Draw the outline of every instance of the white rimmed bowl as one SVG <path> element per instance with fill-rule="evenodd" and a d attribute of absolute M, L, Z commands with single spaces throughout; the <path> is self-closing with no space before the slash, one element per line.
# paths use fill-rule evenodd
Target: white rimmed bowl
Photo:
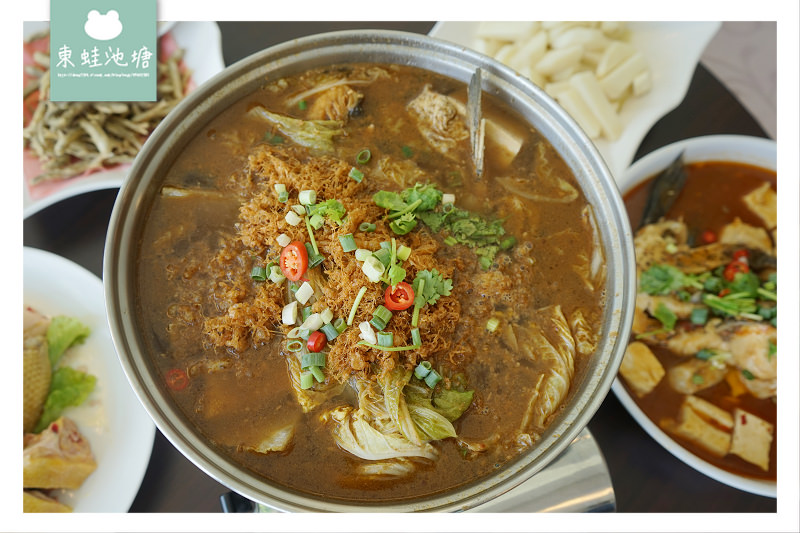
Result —
<path fill-rule="evenodd" d="M 683 151 L 686 163 L 706 161 L 723 161 L 744 163 L 772 170 L 777 170 L 777 153 L 775 141 L 770 139 L 737 135 L 711 135 L 683 140 L 663 147 L 648 154 L 634 163 L 621 177 L 618 181 L 621 193 L 625 194 L 647 179 L 663 170 Z M 747 492 L 774 498 L 777 491 L 775 482 L 756 479 L 734 474 L 711 464 L 690 452 L 666 433 L 641 410 L 618 377 L 612 385 L 613 392 L 629 413 L 645 431 L 669 452 L 692 468 L 722 483 Z"/>

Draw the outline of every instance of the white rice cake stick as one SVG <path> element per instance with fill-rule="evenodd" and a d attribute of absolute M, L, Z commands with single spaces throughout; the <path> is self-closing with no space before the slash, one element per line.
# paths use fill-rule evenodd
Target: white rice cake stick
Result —
<path fill-rule="evenodd" d="M 635 54 L 624 61 L 604 77 L 600 78 L 600 84 L 610 100 L 615 100 L 622 96 L 628 87 L 632 85 L 634 79 L 642 72 L 648 70 L 648 65 L 642 53 L 636 52 Z"/>
<path fill-rule="evenodd" d="M 730 452 L 753 464 L 767 471 L 769 467 L 770 450 L 774 432 L 774 426 L 759 417 L 740 409 L 735 409 L 733 414 L 735 423 Z"/>
<path fill-rule="evenodd" d="M 600 78 L 605 76 L 624 61 L 636 53 L 636 49 L 630 44 L 620 41 L 612 41 L 604 51 L 595 71 L 595 74 Z"/>
<path fill-rule="evenodd" d="M 555 93 L 554 97 L 558 102 L 576 121 L 590 138 L 594 139 L 599 137 L 601 133 L 601 127 L 599 122 L 594 115 L 585 102 L 578 93 L 571 85 L 567 84 L 565 88 Z"/>
<path fill-rule="evenodd" d="M 527 66 L 536 65 L 544 56 L 547 50 L 548 42 L 546 32 L 538 32 L 526 42 L 519 46 L 516 51 L 511 54 L 508 59 L 508 65 L 518 71 Z"/>
<path fill-rule="evenodd" d="M 601 125 L 604 134 L 611 141 L 615 140 L 620 136 L 622 129 L 621 121 L 612 106 L 607 99 L 598 81 L 592 73 L 588 71 L 584 71 L 576 74 L 570 78 L 570 82 L 583 99 Z"/>
<path fill-rule="evenodd" d="M 534 33 L 538 27 L 538 22 L 532 21 L 484 21 L 480 22 L 476 30 L 476 36 L 480 38 L 489 38 L 510 41 L 525 38 Z"/>
<path fill-rule="evenodd" d="M 534 70 L 546 76 L 552 76 L 561 71 L 571 68 L 577 68 L 583 53 L 583 48 L 580 44 L 558 49 L 552 49 L 545 54 L 540 61 L 536 63 Z"/>
<path fill-rule="evenodd" d="M 559 35 L 554 36 L 551 42 L 552 49 L 563 48 L 575 45 L 579 45 L 583 46 L 584 50 L 590 50 L 594 51 L 604 49 L 608 44 L 608 40 L 599 29 L 587 27 L 574 27 L 565 31 Z"/>

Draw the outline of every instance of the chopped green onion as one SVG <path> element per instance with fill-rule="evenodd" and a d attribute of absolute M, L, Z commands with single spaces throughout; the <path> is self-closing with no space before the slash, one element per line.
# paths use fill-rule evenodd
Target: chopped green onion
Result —
<path fill-rule="evenodd" d="M 308 340 L 312 331 L 311 329 L 299 327 L 299 337 L 304 340 Z"/>
<path fill-rule="evenodd" d="M 391 251 L 392 247 L 392 245 L 391 241 L 382 241 L 380 244 L 380 249 L 384 249 L 390 251 Z"/>
<path fill-rule="evenodd" d="M 452 246 L 458 243 L 458 241 L 452 236 L 447 236 L 444 240 L 444 244 L 449 245 L 447 246 Z"/>
<path fill-rule="evenodd" d="M 344 252 L 349 252 L 357 250 L 358 248 L 352 234 L 347 234 L 345 235 L 339 236 L 339 240 L 341 245 Z"/>
<path fill-rule="evenodd" d="M 703 360 L 708 360 L 715 355 L 715 352 L 709 349 L 703 349 L 699 350 L 695 355 L 696 358 Z"/>
<path fill-rule="evenodd" d="M 490 258 L 486 256 L 481 256 L 479 260 L 480 267 L 484 270 L 488 270 L 491 266 L 492 262 Z"/>
<path fill-rule="evenodd" d="M 369 255 L 364 262 L 362 266 L 362 271 L 372 283 L 380 281 L 382 275 L 386 268 L 380 260 L 373 255 Z"/>
<path fill-rule="evenodd" d="M 487 321 L 486 325 L 486 329 L 490 332 L 495 332 L 500 323 L 500 320 L 496 317 L 492 317 Z"/>
<path fill-rule="evenodd" d="M 312 308 L 309 306 L 305 307 L 301 307 L 300 312 L 301 323 L 305 323 L 306 320 L 311 316 L 312 312 Z"/>
<path fill-rule="evenodd" d="M 373 312 L 373 317 L 377 317 L 386 324 L 391 320 L 392 316 L 392 312 L 383 305 L 379 305 Z"/>
<path fill-rule="evenodd" d="M 298 214 L 291 210 L 286 213 L 285 217 L 285 221 L 289 224 L 293 226 L 297 226 L 302 220 L 298 215 Z"/>
<path fill-rule="evenodd" d="M 359 290 L 352 306 L 346 322 L 347 326 L 352 325 L 358 307 L 363 297 L 367 290 L 367 286 L 362 286 Z"/>
<path fill-rule="evenodd" d="M 364 174 L 359 170 L 354 167 L 350 169 L 349 176 L 349 177 L 355 181 L 359 183 L 363 180 Z"/>
<path fill-rule="evenodd" d="M 409 158 L 413 156 L 413 150 L 408 146 L 405 145 L 401 147 L 402 154 L 407 158 Z"/>
<path fill-rule="evenodd" d="M 279 135 L 275 134 L 270 133 L 272 132 L 267 132 L 264 137 L 266 141 L 272 144 L 282 144 L 284 139 Z"/>
<path fill-rule="evenodd" d="M 309 371 L 300 373 L 300 385 L 301 389 L 308 389 L 312 387 L 314 382 L 314 378 L 313 374 Z"/>
<path fill-rule="evenodd" d="M 745 379 L 750 380 L 756 379 L 755 378 L 755 377 L 750 371 L 746 369 L 742 369 L 741 372 Z"/>
<path fill-rule="evenodd" d="M 374 317 L 369 321 L 369 325 L 370 324 L 378 330 L 381 331 L 386 328 L 386 323 L 376 317 Z"/>
<path fill-rule="evenodd" d="M 418 289 L 415 296 L 414 307 L 412 315 L 412 319 L 411 323 L 412 327 L 418 327 L 419 313 L 422 307 L 425 305 L 426 301 L 424 297 L 425 278 L 421 278 L 419 282 Z"/>
<path fill-rule="evenodd" d="M 316 380 L 317 381 L 321 383 L 325 381 L 324 373 L 322 371 L 320 367 L 316 366 L 313 366 L 309 369 L 313 376 Z"/>
<path fill-rule="evenodd" d="M 412 249 L 404 245 L 401 245 L 397 250 L 397 258 L 402 261 L 405 261 L 410 257 Z"/>
<path fill-rule="evenodd" d="M 419 345 L 400 346 L 385 347 L 370 343 L 366 341 L 362 340 L 357 343 L 357 344 L 380 350 L 385 351 L 399 351 L 414 350 L 419 348 Z"/>
<path fill-rule="evenodd" d="M 373 255 L 384 267 L 384 269 L 388 267 L 390 263 L 391 259 L 391 251 L 385 248 L 382 248 L 372 253 Z"/>
<path fill-rule="evenodd" d="M 295 204 L 290 206 L 290 207 L 294 213 L 295 212 L 297 215 L 302 216 L 306 215 L 307 213 L 305 206 L 301 204 Z"/>
<path fill-rule="evenodd" d="M 289 197 L 289 193 L 285 191 L 284 191 L 278 194 L 278 201 L 282 203 L 286 203 L 288 201 Z"/>
<path fill-rule="evenodd" d="M 698 374 L 693 374 L 692 377 L 692 382 L 697 385 L 700 385 L 704 383 L 704 379 L 702 375 Z"/>
<path fill-rule="evenodd" d="M 306 369 L 312 366 L 323 367 L 326 363 L 326 356 L 325 352 L 307 352 L 302 354 L 301 359 L 301 369 L 305 370 Z"/>
<path fill-rule="evenodd" d="M 363 149 L 357 154 L 356 159 L 357 163 L 361 164 L 365 164 L 369 161 L 371 157 L 371 153 L 369 149 Z"/>
<path fill-rule="evenodd" d="M 417 345 L 421 345 L 421 337 L 420 333 L 419 328 L 414 328 L 411 330 L 412 344 Z"/>
<path fill-rule="evenodd" d="M 275 192 L 279 194 L 283 192 L 287 192 L 287 189 L 285 184 L 281 183 L 278 183 L 274 185 Z"/>
<path fill-rule="evenodd" d="M 300 100 L 298 103 L 298 108 L 301 110 L 306 110 L 307 108 L 307 104 L 306 100 Z"/>
<path fill-rule="evenodd" d="M 313 287 L 307 282 L 303 282 L 303 284 L 296 290 L 295 295 L 296 300 L 301 304 L 305 305 L 314 293 Z"/>
<path fill-rule="evenodd" d="M 516 239 L 514 236 L 510 236 L 500 241 L 499 245 L 502 250 L 508 250 L 513 247 L 516 243 Z"/>
<path fill-rule="evenodd" d="M 367 222 L 362 222 L 359 226 L 359 231 L 366 232 L 374 232 L 376 229 L 376 224 Z"/>
<path fill-rule="evenodd" d="M 320 256 L 319 250 L 313 233 L 313 228 L 310 223 L 309 217 L 305 217 L 307 229 L 309 236 L 312 248 L 314 253 L 313 254 L 314 256 Z M 312 254 L 308 254 L 310 257 Z M 311 268 L 310 264 L 308 268 Z"/>
<path fill-rule="evenodd" d="M 298 199 L 301 204 L 305 206 L 310 205 L 316 203 L 317 196 L 315 190 L 301 190 L 298 195 Z"/>
<path fill-rule="evenodd" d="M 434 388 L 442 379 L 441 375 L 432 368 L 429 373 L 425 376 L 424 381 L 430 388 Z"/>
<path fill-rule="evenodd" d="M 359 261 L 365 261 L 368 257 L 372 256 L 372 252 L 370 250 L 362 248 L 358 248 L 355 252 L 355 258 Z"/>
<path fill-rule="evenodd" d="M 414 371 L 414 375 L 419 379 L 423 379 L 432 371 L 432 367 L 429 361 L 422 361 L 417 366 Z"/>
<path fill-rule="evenodd" d="M 691 312 L 690 319 L 691 323 L 697 325 L 703 325 L 707 322 L 708 318 L 708 308 L 694 308 Z"/>
<path fill-rule="evenodd" d="M 381 331 L 377 333 L 377 342 L 379 346 L 385 347 L 389 347 L 393 346 L 394 342 L 394 336 L 392 332 L 383 332 Z"/>
<path fill-rule="evenodd" d="M 310 217 L 309 222 L 309 223 L 313 229 L 317 230 L 321 228 L 324 223 L 324 217 L 318 214 L 315 214 Z"/>
<path fill-rule="evenodd" d="M 345 320 L 340 317 L 335 319 L 332 323 L 337 332 L 337 333 L 341 334 L 347 327 L 348 324 L 345 321 Z"/>
<path fill-rule="evenodd" d="M 339 334 L 336 328 L 330 323 L 328 323 L 323 325 L 320 329 L 326 336 L 327 340 L 330 341 L 334 340 Z"/>
<path fill-rule="evenodd" d="M 281 270 L 277 265 L 273 265 L 270 267 L 269 280 L 274 283 L 282 283 L 286 279 Z"/>
<path fill-rule="evenodd" d="M 333 311 L 329 308 L 325 308 L 320 314 L 320 315 L 322 319 L 323 323 L 327 324 L 331 322 L 333 319 Z"/>
<path fill-rule="evenodd" d="M 291 352 L 298 352 L 303 349 L 303 344 L 300 340 L 294 339 L 289 341 L 286 345 L 286 349 Z"/>
<path fill-rule="evenodd" d="M 252 268 L 251 273 L 251 278 L 257 281 L 266 281 L 267 277 L 267 272 L 265 268 L 257 265 Z"/>

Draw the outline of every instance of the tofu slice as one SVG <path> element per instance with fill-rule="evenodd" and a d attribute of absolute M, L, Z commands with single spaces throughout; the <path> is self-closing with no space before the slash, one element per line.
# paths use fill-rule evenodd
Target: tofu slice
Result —
<path fill-rule="evenodd" d="M 733 417 L 730 412 L 723 409 L 697 396 L 691 395 L 685 398 L 684 403 L 699 415 L 719 426 L 731 432 L 734 427 L 734 422 Z"/>
<path fill-rule="evenodd" d="M 715 419 L 706 419 L 706 413 L 712 413 L 719 416 L 717 409 L 722 410 L 702 399 L 692 396 L 687 396 L 680 408 L 677 422 L 671 419 L 662 421 L 661 425 L 665 430 L 692 442 L 719 457 L 723 457 L 729 452 L 731 445 L 731 433 L 714 424 Z"/>
<path fill-rule="evenodd" d="M 739 409 L 734 409 L 734 422 L 733 437 L 730 452 L 755 465 L 767 471 L 769 467 L 770 450 L 774 432 L 774 428 L 772 424 L 746 411 Z"/>
<path fill-rule="evenodd" d="M 768 229 L 774 229 L 777 225 L 777 196 L 775 191 L 771 188 L 770 184 L 765 182 L 763 185 L 755 189 L 743 197 L 743 200 L 750 210 L 762 219 Z"/>
<path fill-rule="evenodd" d="M 640 397 L 647 395 L 655 388 L 664 376 L 665 372 L 664 368 L 647 345 L 638 341 L 630 344 L 627 348 L 620 367 L 620 373 L 633 391 Z"/>

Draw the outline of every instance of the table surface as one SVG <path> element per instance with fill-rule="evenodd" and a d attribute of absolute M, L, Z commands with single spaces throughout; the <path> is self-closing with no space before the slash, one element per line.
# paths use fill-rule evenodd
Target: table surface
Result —
<path fill-rule="evenodd" d="M 754 495 L 726 486 L 691 469 L 660 446 L 636 423 L 613 394 L 609 394 L 588 426 L 606 459 L 615 492 L 617 512 L 776 512 L 776 500 Z M 84 194 L 58 203 L 35 214 L 24 221 L 23 245 L 50 251 L 76 262 L 101 277 L 104 242 L 108 222 L 118 190 L 113 189 Z M 684 138 L 721 133 L 766 136 L 765 132 L 723 85 L 702 66 L 698 66 L 684 102 L 656 124 L 644 139 L 636 155 L 637 159 L 662 146 Z M 229 491 L 189 461 L 157 430 L 150 462 L 140 490 L 131 507 L 130 512 L 221 512 L 220 496 Z M 358 22 L 287 22 L 275 23 L 221 22 L 223 52 L 226 65 L 273 44 L 312 33 L 351 28 L 384 28 L 427 33 L 433 24 L 429 22 Z"/>

